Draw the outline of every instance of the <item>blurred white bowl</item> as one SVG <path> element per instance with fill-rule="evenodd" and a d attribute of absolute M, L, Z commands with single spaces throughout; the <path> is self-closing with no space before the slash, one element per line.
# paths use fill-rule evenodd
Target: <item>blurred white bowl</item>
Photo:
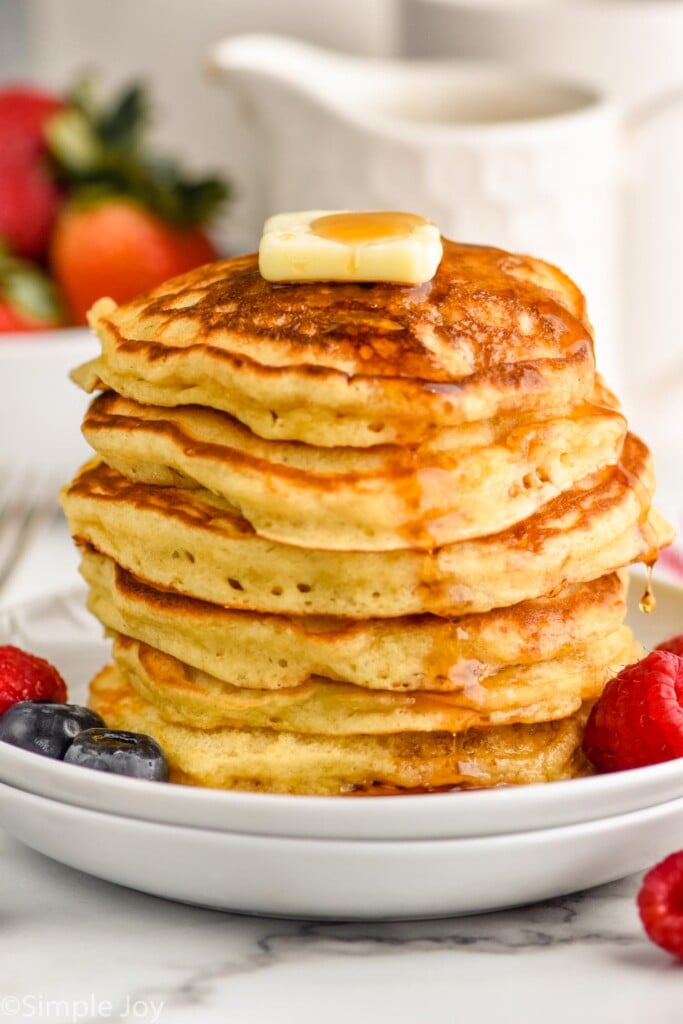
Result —
<path fill-rule="evenodd" d="M 67 480 L 87 457 L 90 450 L 81 434 L 80 424 L 89 399 L 69 378 L 69 371 L 98 353 L 100 344 L 88 328 L 70 328 L 50 331 L 0 335 L 0 466 L 5 469 L 35 470 L 50 476 L 51 480 Z"/>

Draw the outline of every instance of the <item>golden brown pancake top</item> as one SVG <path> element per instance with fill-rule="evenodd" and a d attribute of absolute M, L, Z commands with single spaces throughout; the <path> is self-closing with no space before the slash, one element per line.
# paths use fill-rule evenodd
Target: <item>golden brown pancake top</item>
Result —
<path fill-rule="evenodd" d="M 105 317 L 107 328 L 115 334 L 118 345 L 133 353 L 141 341 L 150 357 L 162 359 L 166 350 L 200 343 L 255 357 L 272 366 L 315 366 L 336 368 L 350 375 L 411 378 L 437 382 L 453 381 L 494 366 L 547 358 L 592 361 L 592 340 L 582 294 L 563 273 L 541 261 L 484 246 L 466 245 L 444 240 L 444 256 L 433 280 L 418 286 L 318 282 L 274 285 L 260 276 L 256 254 L 218 262 L 181 276 Z"/>

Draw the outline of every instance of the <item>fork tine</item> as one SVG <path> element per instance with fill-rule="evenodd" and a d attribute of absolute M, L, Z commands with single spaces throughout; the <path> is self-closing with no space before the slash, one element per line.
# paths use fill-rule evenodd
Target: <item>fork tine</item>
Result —
<path fill-rule="evenodd" d="M 52 481 L 45 481 L 39 472 L 18 473 L 14 472 L 4 476 L 5 487 L 0 497 L 0 592 L 8 582 L 35 537 L 57 511 L 56 490 Z"/>

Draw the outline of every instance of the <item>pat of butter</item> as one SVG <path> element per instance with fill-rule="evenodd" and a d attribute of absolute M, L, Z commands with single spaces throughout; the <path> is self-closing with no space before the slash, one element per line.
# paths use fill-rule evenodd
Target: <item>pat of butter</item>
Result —
<path fill-rule="evenodd" d="M 439 230 L 434 224 L 416 214 L 387 211 L 319 211 L 315 210 L 275 215 L 266 221 L 259 249 L 259 271 L 265 279 L 275 282 L 319 281 L 360 282 L 390 282 L 400 284 L 419 284 L 432 280 L 442 257 L 442 246 Z"/>

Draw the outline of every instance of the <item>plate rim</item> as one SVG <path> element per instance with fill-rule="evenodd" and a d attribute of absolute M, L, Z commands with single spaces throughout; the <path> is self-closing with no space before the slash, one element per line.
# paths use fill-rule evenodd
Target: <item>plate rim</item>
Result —
<path fill-rule="evenodd" d="M 132 827 L 140 827 L 145 831 L 158 829 L 186 832 L 203 832 L 214 836 L 227 835 L 233 838 L 241 837 L 245 839 L 287 844 L 291 849 L 296 844 L 319 844 L 331 849 L 333 845 L 345 850 L 357 845 L 365 850 L 374 848 L 394 854 L 398 848 L 407 847 L 412 851 L 431 848 L 436 844 L 468 844 L 471 848 L 492 847 L 498 843 L 515 846 L 525 845 L 533 837 L 540 842 L 545 838 L 563 837 L 569 839 L 583 836 L 591 831 L 610 832 L 643 819 L 644 823 L 667 811 L 683 810 L 683 796 L 616 815 L 545 828 L 493 834 L 392 840 L 388 839 L 347 839 L 339 837 L 313 837 L 294 835 L 277 835 L 211 828 L 197 828 L 174 823 L 152 821 L 83 807 L 69 802 L 53 799 L 0 781 L 0 817 L 2 794 L 7 790 L 41 807 L 55 805 L 68 814 L 94 816 L 98 819 L 116 818 Z"/>

